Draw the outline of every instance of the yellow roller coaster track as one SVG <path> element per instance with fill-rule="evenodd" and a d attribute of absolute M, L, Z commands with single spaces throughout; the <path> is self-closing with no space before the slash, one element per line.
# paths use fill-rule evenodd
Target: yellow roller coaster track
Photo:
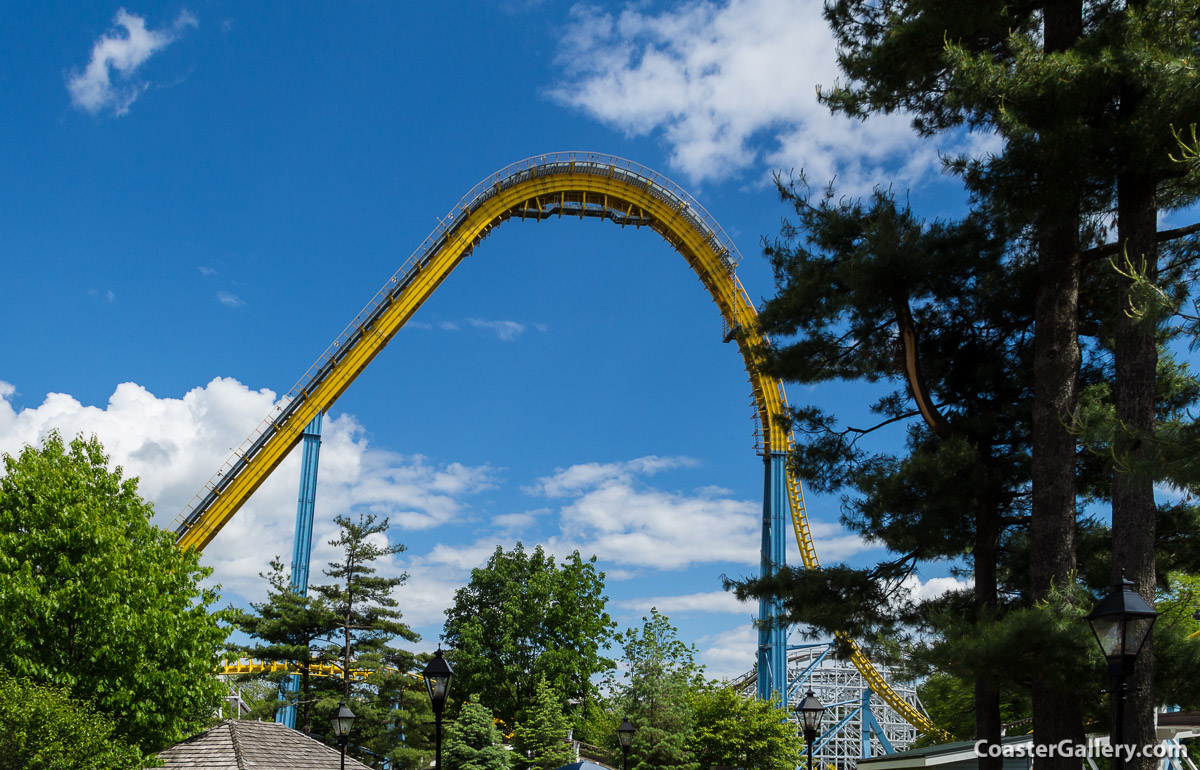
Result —
<path fill-rule="evenodd" d="M 498 225 L 511 219 L 534 220 L 566 216 L 607 219 L 622 227 L 650 227 L 684 257 L 712 297 L 743 357 L 754 396 L 763 452 L 789 452 L 793 438 L 785 426 L 789 408 L 781 382 L 760 372 L 756 358 L 767 341 L 758 330 L 756 309 L 734 272 L 740 254 L 712 217 L 688 193 L 655 172 L 630 161 L 596 153 L 568 152 L 536 156 L 511 165 L 479 183 L 458 203 L 284 398 L 176 519 L 177 546 L 202 550 L 296 445 L 314 415 L 327 411 L 450 273 Z M 919 730 L 940 732 L 921 711 L 895 693 L 872 663 L 856 646 L 852 659 L 874 692 Z M 787 485 L 793 525 L 803 564 L 810 569 L 818 566 L 800 483 L 788 472 Z"/>

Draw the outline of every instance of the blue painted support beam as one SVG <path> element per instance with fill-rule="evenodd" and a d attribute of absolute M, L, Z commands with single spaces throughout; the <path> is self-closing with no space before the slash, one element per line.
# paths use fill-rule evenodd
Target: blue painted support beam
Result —
<path fill-rule="evenodd" d="M 819 737 L 814 744 L 813 753 L 815 754 L 821 751 L 830 740 L 836 735 L 857 716 L 861 713 L 861 704 L 848 713 L 836 724 Z"/>
<path fill-rule="evenodd" d="M 872 754 L 872 726 L 866 716 L 871 714 L 870 703 L 871 689 L 868 687 L 863 689 L 861 707 L 864 717 L 860 731 L 861 739 L 861 750 L 860 754 L 861 758 L 871 758 Z"/>
<path fill-rule="evenodd" d="M 764 455 L 764 489 L 760 576 L 770 577 L 786 564 L 786 532 L 788 499 L 786 481 L 786 454 L 782 452 L 769 452 Z M 787 629 L 782 623 L 782 606 L 778 599 L 764 598 L 759 601 L 759 640 L 757 670 L 757 697 L 763 701 L 777 697 L 782 701 L 787 695 L 786 663 Z"/>
<path fill-rule="evenodd" d="M 800 691 L 807 679 L 833 649 L 833 645 L 828 645 L 825 650 L 788 684 L 788 696 L 790 701 L 791 696 Z"/>
<path fill-rule="evenodd" d="M 879 740 L 885 754 L 895 754 L 895 748 L 887 737 L 881 725 L 870 706 L 872 691 L 869 687 L 863 690 L 862 709 L 862 757 L 867 758 L 871 756 L 871 739 L 872 735 Z"/>
<path fill-rule="evenodd" d="M 312 544 L 312 536 L 323 413 L 318 412 L 306 428 L 303 435 L 303 451 L 292 559 L 290 588 L 294 594 L 303 595 L 307 594 Z M 288 674 L 281 682 L 280 700 L 289 703 L 276 710 L 275 721 L 295 729 L 296 707 L 291 704 L 299 690 L 299 674 Z"/>

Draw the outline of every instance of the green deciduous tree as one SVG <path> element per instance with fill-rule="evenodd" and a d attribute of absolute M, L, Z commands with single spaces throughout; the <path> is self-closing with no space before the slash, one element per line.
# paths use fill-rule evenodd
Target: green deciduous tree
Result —
<path fill-rule="evenodd" d="M 225 692 L 211 673 L 227 634 L 220 622 L 222 613 L 209 612 L 218 594 L 199 585 L 210 571 L 199 566 L 197 554 L 176 549 L 172 535 L 151 525 L 152 508 L 138 496 L 136 479 L 123 479 L 120 468 L 112 471 L 98 439 L 75 438 L 67 446 L 56 432 L 46 438 L 41 449 L 27 447 L 16 457 L 4 455 L 5 475 L 0 481 L 0 666 L 17 676 L 65 687 L 75 699 L 87 700 L 116 723 L 115 736 L 152 752 L 206 725 Z"/>
<path fill-rule="evenodd" d="M 72 698 L 66 688 L 11 677 L 0 670 L 0 768 L 7 770 L 126 770 L 160 765 L 155 758 L 142 755 L 138 748 L 117 737 L 114 722 L 106 716 L 96 712 L 90 703 Z"/>
<path fill-rule="evenodd" d="M 677 631 L 664 616 L 653 608 L 640 629 L 627 629 L 619 638 L 623 651 L 625 675 L 615 699 L 620 713 L 632 721 L 636 728 L 629 755 L 629 766 L 635 770 L 696 770 L 700 767 L 695 754 L 694 730 L 695 718 L 691 693 L 706 686 L 702 667 L 695 663 L 695 650 L 678 639 Z"/>
<path fill-rule="evenodd" d="M 448 609 L 443 635 L 457 676 L 456 685 L 464 693 L 475 694 L 508 725 L 514 724 L 532 701 L 537 681 L 542 678 L 567 701 L 584 701 L 594 696 L 593 676 L 611 670 L 613 663 L 600 653 L 612 637 L 614 625 L 605 610 L 604 576 L 594 568 L 595 559 L 584 561 L 576 551 L 559 564 L 539 546 L 529 554 L 520 543 L 508 553 L 498 547 L 485 566 L 472 570 L 469 584 L 456 592 L 454 606 Z"/>
<path fill-rule="evenodd" d="M 473 697 L 461 704 L 457 717 L 446 729 L 443 753 L 443 762 L 447 770 L 510 770 L 513 755 L 503 744 L 503 737 L 495 724 L 492 712 Z"/>
<path fill-rule="evenodd" d="M 794 721 L 789 721 L 787 712 L 779 708 L 778 702 L 770 702 L 744 697 L 728 687 L 710 687 L 692 693 L 691 702 L 695 723 L 692 739 L 692 751 L 702 770 L 718 766 L 754 768 L 758 770 L 793 770 L 803 764 L 804 742 Z"/>
<path fill-rule="evenodd" d="M 532 702 L 525 712 L 525 717 L 516 724 L 512 741 L 515 753 L 515 766 L 524 770 L 551 770 L 576 761 L 570 740 L 570 726 L 564 712 L 564 706 L 559 695 L 543 679 L 539 679 Z"/>

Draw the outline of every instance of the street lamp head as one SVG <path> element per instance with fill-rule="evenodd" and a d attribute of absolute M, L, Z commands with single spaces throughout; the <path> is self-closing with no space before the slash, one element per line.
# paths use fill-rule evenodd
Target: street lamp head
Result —
<path fill-rule="evenodd" d="M 331 720 L 335 736 L 340 743 L 345 743 L 348 737 L 356 717 L 343 701 L 339 703 L 339 707 L 332 717 Z"/>
<path fill-rule="evenodd" d="M 813 691 L 809 690 L 804 698 L 794 709 L 797 714 L 806 735 L 806 740 L 811 741 L 819 731 L 820 725 L 825 709 L 824 705 L 816 698 Z"/>
<path fill-rule="evenodd" d="M 636 730 L 635 726 L 626 717 L 617 729 L 618 740 L 623 753 L 627 754 L 631 747 L 633 736 Z"/>
<path fill-rule="evenodd" d="M 1109 594 L 1099 601 L 1087 619 L 1109 665 L 1110 672 L 1119 675 L 1126 674 L 1138 655 L 1158 614 L 1136 591 L 1135 583 L 1125 578 L 1122 570 L 1122 576 Z"/>
<path fill-rule="evenodd" d="M 431 702 L 435 716 L 440 717 L 444 708 L 454 673 L 448 662 L 444 658 L 440 645 L 435 653 L 435 657 L 429 661 L 422 674 Z"/>

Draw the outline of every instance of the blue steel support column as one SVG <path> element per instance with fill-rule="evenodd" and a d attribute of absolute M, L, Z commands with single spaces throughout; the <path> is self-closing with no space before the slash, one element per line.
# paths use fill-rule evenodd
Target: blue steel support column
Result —
<path fill-rule="evenodd" d="M 307 594 L 312 542 L 312 534 L 323 414 L 318 412 L 306 428 L 303 435 L 303 452 L 291 570 L 291 590 L 298 595 Z M 281 684 L 280 700 L 294 700 L 293 696 L 299 691 L 299 674 L 290 674 L 285 676 Z M 296 709 L 294 705 L 286 705 L 277 709 L 275 721 L 295 729 Z"/>
<path fill-rule="evenodd" d="M 871 697 L 872 691 L 868 686 L 863 690 L 861 707 L 863 716 L 860 720 L 861 728 L 861 758 L 872 758 L 872 743 L 871 739 L 873 731 L 873 726 L 870 719 L 867 715 L 871 714 Z"/>
<path fill-rule="evenodd" d="M 769 452 L 764 455 L 765 471 L 760 575 L 764 577 L 774 575 L 786 562 L 786 526 L 788 501 L 786 482 L 786 454 L 781 452 Z M 781 604 L 776 598 L 762 598 L 759 603 L 759 640 L 757 678 L 757 698 L 767 701 L 774 697 L 786 698 L 786 652 L 787 630 L 781 623 Z"/>

